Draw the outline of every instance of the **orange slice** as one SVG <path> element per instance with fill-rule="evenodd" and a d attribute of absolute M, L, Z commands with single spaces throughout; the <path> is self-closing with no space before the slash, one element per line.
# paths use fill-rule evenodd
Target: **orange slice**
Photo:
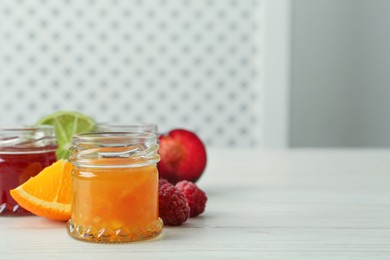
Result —
<path fill-rule="evenodd" d="M 60 160 L 45 168 L 37 175 L 31 178 L 26 182 L 14 189 L 10 191 L 11 195 L 18 204 L 34 214 L 56 220 L 69 220 L 71 215 L 72 191 L 72 178 L 71 174 L 72 170 L 72 165 L 66 160 Z"/>

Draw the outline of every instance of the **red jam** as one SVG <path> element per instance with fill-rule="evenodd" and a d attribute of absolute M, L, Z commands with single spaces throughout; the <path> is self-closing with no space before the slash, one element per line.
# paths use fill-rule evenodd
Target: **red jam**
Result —
<path fill-rule="evenodd" d="M 10 190 L 15 188 L 22 184 L 30 178 L 36 175 L 44 168 L 56 161 L 55 151 L 47 151 L 42 153 L 10 154 L 0 154 L 0 215 L 29 215 L 31 213 L 19 206 L 11 196 L 9 192 Z"/>
<path fill-rule="evenodd" d="M 19 128 L 0 128 L 0 216 L 16 216 L 31 215 L 32 213 L 20 207 L 10 195 L 10 190 L 19 186 L 32 177 L 36 175 L 43 169 L 56 161 L 55 149 L 57 148 L 55 134 L 53 128 L 44 126 L 45 127 Z"/>

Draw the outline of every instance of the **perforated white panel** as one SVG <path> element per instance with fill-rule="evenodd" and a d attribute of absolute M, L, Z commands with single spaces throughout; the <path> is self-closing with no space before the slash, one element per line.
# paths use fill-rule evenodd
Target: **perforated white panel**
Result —
<path fill-rule="evenodd" d="M 258 120 L 258 111 L 254 110 L 259 99 L 257 92 L 255 59 L 258 47 L 255 38 L 257 30 L 255 15 L 258 1 L 253 0 L 68 0 L 0 0 L 0 124 L 32 124 L 40 117 L 58 110 L 76 110 L 90 115 L 100 122 L 131 123 L 139 121 L 157 123 L 162 131 L 177 127 L 189 128 L 197 132 L 211 146 L 255 146 L 258 134 L 254 127 Z"/>

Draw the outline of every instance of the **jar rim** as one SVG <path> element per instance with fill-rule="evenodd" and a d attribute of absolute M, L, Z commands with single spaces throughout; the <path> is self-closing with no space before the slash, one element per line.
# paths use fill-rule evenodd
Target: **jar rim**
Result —
<path fill-rule="evenodd" d="M 0 154 L 13 154 L 36 153 L 41 153 L 50 151 L 54 151 L 57 147 L 57 140 L 54 127 L 53 126 L 45 125 L 34 126 L 32 125 L 28 125 L 24 126 L 8 126 L 0 127 Z"/>
<path fill-rule="evenodd" d="M 40 130 L 53 130 L 54 133 L 54 127 L 49 125 L 35 125 L 17 126 L 11 126 L 13 125 L 9 126 L 0 127 L 0 132 L 5 131 L 5 132 L 18 131 L 24 132 Z"/>
<path fill-rule="evenodd" d="M 72 139 L 72 143 L 76 145 L 82 143 L 91 143 L 100 142 L 104 140 L 108 141 L 112 141 L 113 144 L 122 144 L 131 143 L 133 144 L 143 142 L 151 142 L 156 141 L 157 135 L 153 133 L 149 132 L 142 132 L 138 131 L 128 132 L 117 132 L 105 131 L 103 132 L 92 132 L 77 134 L 73 135 Z M 123 142 L 124 140 L 128 140 L 128 142 Z"/>
<path fill-rule="evenodd" d="M 144 123 L 124 124 L 120 124 L 100 123 L 96 123 L 95 125 L 98 130 L 98 131 L 107 132 L 148 132 L 157 133 L 158 129 L 158 128 L 157 124 L 151 123 Z"/>

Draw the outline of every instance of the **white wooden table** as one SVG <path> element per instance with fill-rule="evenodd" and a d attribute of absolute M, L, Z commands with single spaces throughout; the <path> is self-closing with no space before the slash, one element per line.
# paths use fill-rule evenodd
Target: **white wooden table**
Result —
<path fill-rule="evenodd" d="M 165 228 L 161 237 L 151 241 L 129 244 L 118 244 L 112 245 L 87 243 L 74 240 L 66 235 L 64 223 L 51 221 L 40 217 L 0 218 L 0 259 L 104 259 L 198 259 L 202 258 L 281 259 L 390 259 L 390 151 L 357 151 L 353 150 L 329 151 L 302 150 L 296 151 L 215 150 L 209 150 L 209 162 L 207 170 L 198 184 L 207 192 L 209 199 L 205 215 L 192 219 L 182 226 Z"/>

